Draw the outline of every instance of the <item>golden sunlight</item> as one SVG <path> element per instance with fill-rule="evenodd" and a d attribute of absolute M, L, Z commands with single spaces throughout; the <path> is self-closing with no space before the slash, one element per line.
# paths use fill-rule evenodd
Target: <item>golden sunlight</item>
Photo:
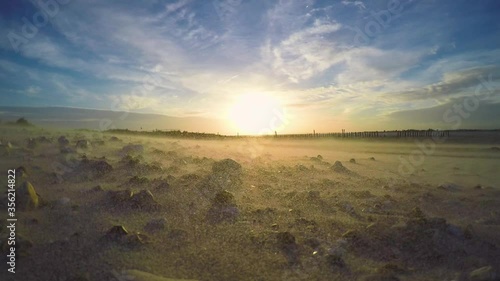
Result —
<path fill-rule="evenodd" d="M 263 93 L 247 93 L 249 94 L 244 94 L 238 97 L 234 103 L 229 109 L 228 116 L 229 122 L 236 131 L 240 134 L 251 135 L 266 134 L 273 133 L 278 113 L 282 111 L 282 106 L 279 100 L 273 96 Z"/>

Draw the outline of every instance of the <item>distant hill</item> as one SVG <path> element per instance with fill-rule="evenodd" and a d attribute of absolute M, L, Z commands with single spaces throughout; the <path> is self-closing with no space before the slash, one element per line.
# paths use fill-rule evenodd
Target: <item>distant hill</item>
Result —
<path fill-rule="evenodd" d="M 37 126 L 49 128 L 78 129 L 106 130 L 115 128 L 119 129 L 142 130 L 178 130 L 196 132 L 224 133 L 224 122 L 220 120 L 200 117 L 174 117 L 158 114 L 148 114 L 89 109 L 61 107 L 10 107 L 0 106 L 0 118 L 3 123 L 15 121 L 23 117 L 31 123 Z"/>

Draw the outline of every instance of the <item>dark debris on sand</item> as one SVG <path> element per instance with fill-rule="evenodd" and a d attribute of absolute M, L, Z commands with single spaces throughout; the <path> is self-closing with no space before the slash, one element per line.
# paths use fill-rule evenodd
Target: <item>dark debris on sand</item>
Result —
<path fill-rule="evenodd" d="M 214 224 L 225 222 L 229 222 L 231 223 L 235 222 L 238 217 L 240 212 L 235 202 L 234 195 L 226 190 L 224 190 L 217 193 L 212 201 L 212 204 L 207 213 L 206 217 L 208 222 Z"/>
<path fill-rule="evenodd" d="M 115 208 L 122 208 L 136 209 L 148 211 L 156 211 L 161 209 L 161 205 L 157 202 L 153 194 L 149 190 L 145 189 L 135 192 L 130 189 L 126 189 L 114 191 L 107 191 L 106 205 Z"/>
<path fill-rule="evenodd" d="M 132 248 L 136 248 L 149 242 L 149 237 L 146 235 L 139 232 L 131 233 L 122 225 L 116 225 L 112 227 L 102 236 L 101 241 L 109 243 L 116 243 L 120 245 Z"/>
<path fill-rule="evenodd" d="M 345 173 L 347 174 L 352 172 L 344 166 L 343 166 L 342 162 L 338 161 L 335 161 L 335 162 L 331 167 L 332 170 L 338 173 Z"/>
<path fill-rule="evenodd" d="M 64 179 L 73 182 L 86 181 L 91 180 L 98 179 L 108 174 L 113 171 L 113 167 L 105 160 L 101 160 L 89 159 L 84 156 L 74 167 L 76 168 L 68 170 L 63 176 Z"/>

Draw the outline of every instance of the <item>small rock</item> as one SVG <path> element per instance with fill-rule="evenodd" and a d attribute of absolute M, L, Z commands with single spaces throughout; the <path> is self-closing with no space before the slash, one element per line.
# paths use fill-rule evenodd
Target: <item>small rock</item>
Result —
<path fill-rule="evenodd" d="M 156 189 L 161 190 L 168 190 L 170 189 L 170 185 L 167 180 L 162 180 L 156 187 Z"/>
<path fill-rule="evenodd" d="M 212 167 L 212 172 L 215 173 L 227 173 L 235 175 L 239 175 L 241 172 L 242 168 L 240 164 L 235 161 L 231 159 L 225 159 L 214 163 Z"/>
<path fill-rule="evenodd" d="M 111 241 L 120 241 L 125 237 L 127 236 L 129 232 L 126 230 L 124 226 L 120 225 L 115 225 L 105 234 L 104 238 Z"/>
<path fill-rule="evenodd" d="M 133 233 L 135 234 L 130 234 L 126 236 L 123 242 L 128 246 L 131 247 L 137 247 L 147 243 L 149 241 L 149 237 L 141 233 Z"/>
<path fill-rule="evenodd" d="M 117 204 L 122 204 L 129 201 L 132 197 L 133 193 L 131 189 L 125 189 L 127 190 L 112 191 L 108 191 L 108 197 L 112 203 Z"/>
<path fill-rule="evenodd" d="M 356 160 L 353 158 L 352 158 L 348 161 L 351 163 L 356 163 Z"/>
<path fill-rule="evenodd" d="M 235 204 L 235 202 L 234 195 L 230 192 L 226 190 L 225 190 L 218 192 L 215 196 L 213 200 L 213 204 L 216 205 L 231 205 Z"/>
<path fill-rule="evenodd" d="M 220 223 L 224 221 L 231 222 L 235 222 L 239 214 L 239 210 L 235 203 L 234 195 L 226 190 L 224 190 L 217 193 L 212 201 L 212 205 L 207 214 L 207 220 L 212 223 Z"/>
<path fill-rule="evenodd" d="M 78 140 L 76 144 L 76 148 L 79 149 L 87 149 L 91 147 L 91 143 L 87 140 Z"/>
<path fill-rule="evenodd" d="M 65 146 L 69 145 L 69 141 L 65 136 L 61 136 L 58 138 L 58 142 L 60 146 Z"/>
<path fill-rule="evenodd" d="M 86 175 L 90 177 L 91 178 L 97 178 L 102 177 L 107 174 L 111 172 L 113 168 L 107 161 L 103 160 L 89 160 L 85 158 L 80 162 L 80 163 L 78 167 L 79 168 L 74 171 L 77 175 Z"/>
<path fill-rule="evenodd" d="M 148 190 L 141 190 L 139 193 L 133 194 L 130 200 L 131 203 L 133 208 L 145 209 L 150 210 L 154 210 L 159 208 L 159 204 L 156 201 L 152 193 Z"/>
<path fill-rule="evenodd" d="M 376 160 L 375 157 L 370 157 L 370 160 L 375 161 Z"/>
<path fill-rule="evenodd" d="M 298 246 L 296 243 L 295 235 L 294 237 L 290 232 L 279 232 L 276 237 L 277 239 L 277 244 L 280 249 L 283 253 L 287 259 L 289 264 L 297 264 L 299 260 L 299 255 Z"/>
<path fill-rule="evenodd" d="M 279 232 L 276 237 L 277 238 L 277 242 L 279 247 L 286 247 L 284 246 L 295 244 L 296 242 L 295 236 L 294 236 L 289 232 Z"/>
<path fill-rule="evenodd" d="M 500 280 L 496 277 L 500 278 L 500 276 L 496 276 L 498 275 L 496 274 L 491 266 L 487 266 L 475 270 L 470 273 L 469 276 L 469 280 L 472 281 L 491 281 Z"/>
<path fill-rule="evenodd" d="M 38 136 L 40 137 L 36 138 L 37 142 L 42 143 L 47 143 L 45 144 L 52 143 L 51 139 L 50 139 L 45 136 Z"/>
<path fill-rule="evenodd" d="M 494 151 L 500 151 L 500 147 L 491 147 L 490 149 Z"/>
<path fill-rule="evenodd" d="M 111 136 L 109 140 L 115 142 L 121 141 L 120 140 L 118 137 L 114 136 L 112 136 L 112 138 Z"/>
<path fill-rule="evenodd" d="M 15 169 L 15 173 L 17 179 L 18 178 L 29 176 L 28 175 L 26 168 L 23 166 L 19 166 L 19 167 Z"/>
<path fill-rule="evenodd" d="M 144 228 L 144 230 L 151 233 L 160 231 L 165 229 L 166 228 L 167 220 L 164 218 L 160 218 L 158 219 L 154 219 L 148 222 Z"/>
<path fill-rule="evenodd" d="M 128 182 L 131 184 L 138 185 L 145 184 L 149 183 L 149 179 L 145 177 L 132 176 L 134 177 L 130 178 Z"/>
<path fill-rule="evenodd" d="M 316 157 L 311 157 L 310 160 L 314 162 L 321 163 L 322 162 L 322 158 Z"/>
<path fill-rule="evenodd" d="M 128 154 L 126 155 L 125 155 L 121 161 L 122 162 L 126 163 L 128 166 L 133 167 L 137 167 L 140 163 L 142 159 L 142 157 L 134 157 Z"/>
<path fill-rule="evenodd" d="M 104 146 L 106 144 L 104 140 L 96 139 L 98 140 L 94 140 L 91 142 L 95 145 Z"/>
<path fill-rule="evenodd" d="M 124 146 L 122 149 L 122 153 L 126 154 L 133 153 L 143 153 L 144 151 L 144 146 L 139 144 L 133 145 L 135 144 L 131 144 Z"/>
<path fill-rule="evenodd" d="M 331 167 L 332 170 L 339 173 L 348 173 L 351 171 L 349 170 L 343 166 L 343 165 L 340 161 L 336 161 Z"/>
<path fill-rule="evenodd" d="M 297 165 L 295 167 L 298 171 L 302 171 L 303 172 L 308 171 L 308 168 L 305 166 L 301 164 Z"/>

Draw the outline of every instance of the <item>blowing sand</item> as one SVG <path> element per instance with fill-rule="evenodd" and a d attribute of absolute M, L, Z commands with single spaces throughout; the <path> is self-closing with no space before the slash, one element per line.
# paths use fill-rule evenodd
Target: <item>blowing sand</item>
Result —
<path fill-rule="evenodd" d="M 195 140 L 114 135 L 85 131 L 54 131 L 35 129 L 2 128 L 0 171 L 6 176 L 8 170 L 22 167 L 16 171 L 16 237 L 17 241 L 16 274 L 7 273 L 7 198 L 3 198 L 0 205 L 2 246 L 0 280 L 218 280 L 500 280 L 500 155 L 498 139 L 478 143 L 449 141 L 437 145 L 427 154 L 415 153 L 419 149 L 413 140 L 293 140 L 253 139 Z M 28 181 L 37 192 L 34 196 L 26 192 Z M 403 167 L 405 159 L 415 164 Z"/>

